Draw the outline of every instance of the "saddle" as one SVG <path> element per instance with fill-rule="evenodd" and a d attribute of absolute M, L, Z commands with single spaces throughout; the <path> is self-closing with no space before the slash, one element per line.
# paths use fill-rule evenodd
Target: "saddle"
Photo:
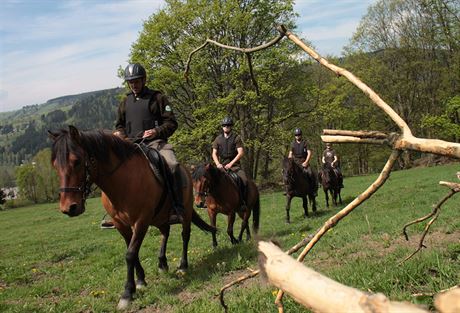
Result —
<path fill-rule="evenodd" d="M 245 199 L 247 198 L 248 189 L 246 184 L 243 181 L 240 176 L 239 176 L 234 172 L 230 170 L 227 172 L 233 181 L 236 185 L 239 191 L 240 195 L 240 204 L 239 209 L 242 213 L 244 211 L 246 207 L 246 203 Z"/>

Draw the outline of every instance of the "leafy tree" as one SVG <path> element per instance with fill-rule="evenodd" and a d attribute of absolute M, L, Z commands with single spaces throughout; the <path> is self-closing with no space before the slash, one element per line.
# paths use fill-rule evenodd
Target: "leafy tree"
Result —
<path fill-rule="evenodd" d="M 16 181 L 19 188 L 19 194 L 26 199 L 33 201 L 35 203 L 39 203 L 38 192 L 38 186 L 36 168 L 34 164 L 23 164 L 16 168 Z"/>
<path fill-rule="evenodd" d="M 274 26 L 282 23 L 293 30 L 294 26 L 293 1 L 277 1 L 273 0 L 257 1 L 251 0 L 207 1 L 203 0 L 187 1 L 168 0 L 164 9 L 152 15 L 146 22 L 138 40 L 133 46 L 131 54 L 132 60 L 143 64 L 149 73 L 148 83 L 150 87 L 162 90 L 169 96 L 173 104 L 181 126 L 172 139 L 176 146 L 179 158 L 187 163 L 191 163 L 209 160 L 211 142 L 220 130 L 220 121 L 226 115 L 232 115 L 236 122 L 236 128 L 245 143 L 246 153 L 242 164 L 248 174 L 256 178 L 261 158 L 267 160 L 273 157 L 281 142 L 283 130 L 279 125 L 291 116 L 292 108 L 296 106 L 295 100 L 302 99 L 304 94 L 298 94 L 291 84 L 299 85 L 299 77 L 292 74 L 300 74 L 299 65 L 293 56 L 292 45 L 289 41 L 281 41 L 276 47 L 255 53 L 252 57 L 254 72 L 260 92 L 259 96 L 250 75 L 248 62 L 244 54 L 211 46 L 198 52 L 193 60 L 188 82 L 183 77 L 186 61 L 191 51 L 204 43 L 208 37 L 225 44 L 238 47 L 254 47 L 270 40 L 278 34 Z"/>
<path fill-rule="evenodd" d="M 35 164 L 35 169 L 37 185 L 37 194 L 40 201 L 53 201 L 58 199 L 58 193 L 59 183 L 57 175 L 50 161 L 51 159 L 51 151 L 50 147 L 40 151 L 34 156 L 33 160 L 33 164 Z"/>

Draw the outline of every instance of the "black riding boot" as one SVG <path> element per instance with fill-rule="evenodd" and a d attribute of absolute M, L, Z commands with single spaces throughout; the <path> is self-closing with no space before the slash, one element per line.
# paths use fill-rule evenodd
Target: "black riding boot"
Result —
<path fill-rule="evenodd" d="M 176 212 L 170 216 L 170 224 L 181 223 L 183 222 L 184 215 L 185 209 L 183 203 L 183 193 L 181 177 L 180 169 L 178 167 L 173 174 L 173 180 L 171 188 L 172 194 L 173 208 Z"/>

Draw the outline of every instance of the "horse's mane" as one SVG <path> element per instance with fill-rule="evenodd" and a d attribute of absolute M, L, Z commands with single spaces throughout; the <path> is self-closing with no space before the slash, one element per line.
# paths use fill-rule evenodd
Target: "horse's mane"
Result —
<path fill-rule="evenodd" d="M 192 179 L 196 181 L 197 180 L 201 178 L 205 173 L 205 165 L 203 164 L 199 164 L 201 165 L 197 165 L 192 173 Z"/>
<path fill-rule="evenodd" d="M 69 130 L 62 129 L 57 133 L 55 135 L 55 140 L 52 146 L 52 161 L 56 160 L 59 166 L 64 166 L 66 163 L 70 152 L 80 154 L 77 146 L 81 146 L 87 154 L 94 158 L 98 161 L 105 162 L 109 160 L 110 151 L 112 151 L 121 162 L 129 158 L 134 154 L 139 152 L 136 145 L 128 141 L 122 139 L 117 136 L 107 133 L 102 130 L 80 131 L 80 142 L 78 143 L 71 138 Z"/>

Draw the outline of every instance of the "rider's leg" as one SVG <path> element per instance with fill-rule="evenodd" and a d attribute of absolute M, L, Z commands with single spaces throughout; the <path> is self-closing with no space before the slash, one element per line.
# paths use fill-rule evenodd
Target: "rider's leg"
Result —
<path fill-rule="evenodd" d="M 177 216 L 172 215 L 171 220 L 174 222 L 182 222 L 184 214 L 185 209 L 183 203 L 183 188 L 181 178 L 180 167 L 173 150 L 171 144 L 166 144 L 159 151 L 166 161 L 171 171 L 173 177 L 172 188 L 173 207 L 177 215 Z"/>

